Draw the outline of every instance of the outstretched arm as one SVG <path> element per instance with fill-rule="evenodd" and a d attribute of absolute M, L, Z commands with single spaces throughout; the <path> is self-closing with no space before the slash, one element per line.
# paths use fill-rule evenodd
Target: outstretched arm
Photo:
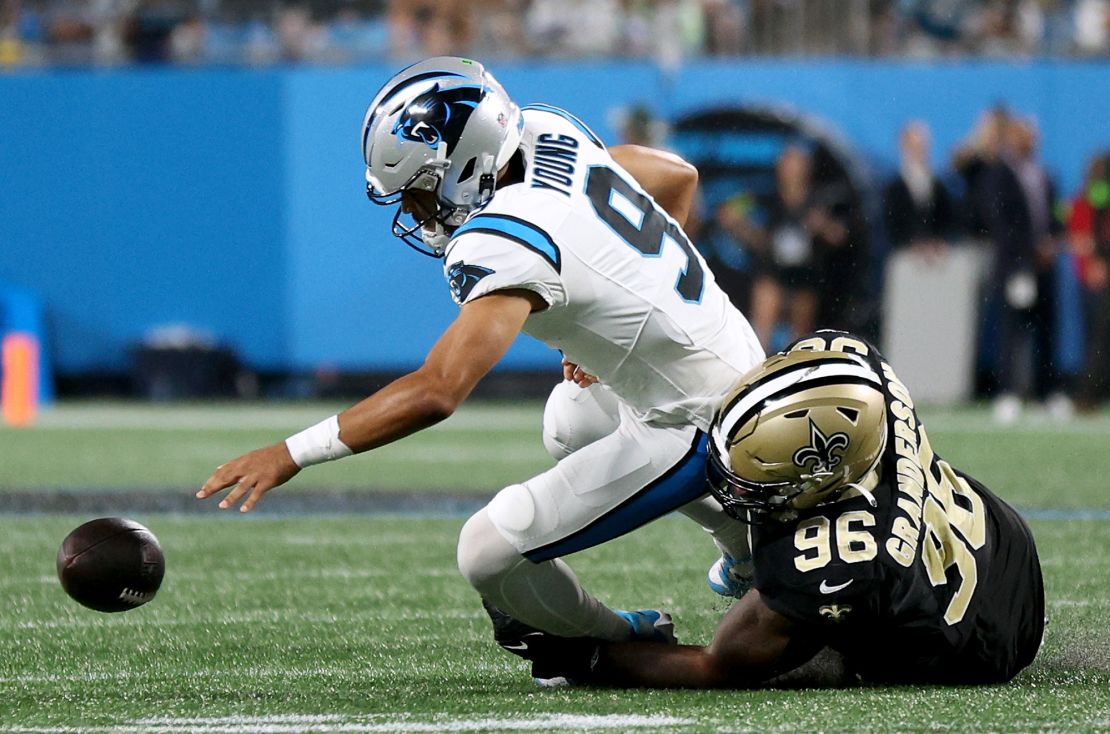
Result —
<path fill-rule="evenodd" d="M 738 688 L 755 686 L 806 662 L 821 648 L 820 644 L 802 635 L 790 621 L 767 606 L 757 590 L 752 590 L 729 610 L 718 626 L 712 642 L 706 647 L 637 642 L 603 643 L 589 680 L 593 684 L 621 686 L 708 688 Z"/>
<path fill-rule="evenodd" d="M 674 219 L 682 226 L 686 225 L 693 203 L 698 181 L 698 173 L 695 167 L 675 154 L 660 150 L 636 145 L 620 145 L 609 148 L 609 152 L 615 161 L 637 180 L 642 188 Z"/>
<path fill-rule="evenodd" d="M 537 295 L 526 291 L 503 291 L 479 298 L 463 306 L 457 318 L 439 339 L 420 368 L 396 380 L 338 415 L 339 440 L 355 454 L 378 447 L 430 426 L 450 416 L 492 366 L 500 359 L 516 337 L 531 311 L 544 305 Z M 284 441 L 251 452 L 220 466 L 204 484 L 196 496 L 203 499 L 230 487 L 235 487 L 219 504 L 225 510 L 246 497 L 240 509 L 249 512 L 267 491 L 286 482 L 300 470 Z"/>
<path fill-rule="evenodd" d="M 376 393 L 340 414 L 341 440 L 356 453 L 379 447 L 439 422 L 452 414 L 478 383 L 501 358 L 519 333 L 531 311 L 544 305 L 538 295 L 528 291 L 507 291 L 493 293 L 466 304 L 455 321 L 439 339 L 420 368 L 387 385 Z"/>

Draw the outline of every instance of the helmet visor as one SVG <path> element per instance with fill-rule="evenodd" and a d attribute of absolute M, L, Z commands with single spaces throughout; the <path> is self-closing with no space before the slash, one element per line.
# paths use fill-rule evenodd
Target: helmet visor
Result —
<path fill-rule="evenodd" d="M 399 187 L 393 190 L 384 187 L 380 180 L 367 168 L 365 176 L 367 184 L 366 193 L 369 200 L 373 203 L 379 205 L 391 205 L 400 202 L 402 197 L 405 192 L 412 189 L 431 192 L 435 192 L 441 183 L 442 177 L 438 172 L 425 166 L 415 173 Z"/>

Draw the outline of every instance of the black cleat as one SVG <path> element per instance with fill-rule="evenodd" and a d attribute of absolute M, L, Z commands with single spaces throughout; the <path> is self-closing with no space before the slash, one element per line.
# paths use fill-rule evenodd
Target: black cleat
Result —
<path fill-rule="evenodd" d="M 533 682 L 542 687 L 558 687 L 582 684 L 587 680 L 599 653 L 601 641 L 591 638 L 569 638 L 552 635 L 513 618 L 483 598 L 482 603 L 493 624 L 495 642 L 505 650 L 531 662 Z"/>

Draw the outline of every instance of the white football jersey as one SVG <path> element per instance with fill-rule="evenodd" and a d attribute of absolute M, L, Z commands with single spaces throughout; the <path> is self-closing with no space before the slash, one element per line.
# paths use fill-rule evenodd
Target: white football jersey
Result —
<path fill-rule="evenodd" d="M 612 158 L 590 129 L 568 113 L 542 104 L 524 108 L 525 127 L 522 143 L 526 173 L 524 182 L 498 189 L 492 199 L 456 231 L 445 252 L 444 270 L 459 305 L 495 291 L 521 288 L 537 292 L 549 307 L 528 317 L 523 331 L 561 352 L 609 387 L 643 419 L 666 424 L 692 423 L 707 431 L 720 400 L 764 355 L 752 328 L 716 283 L 711 271 L 679 227 Z"/>

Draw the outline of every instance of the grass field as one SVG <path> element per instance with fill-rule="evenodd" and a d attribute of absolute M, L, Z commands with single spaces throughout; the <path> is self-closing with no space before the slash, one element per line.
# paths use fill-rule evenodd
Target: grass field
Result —
<path fill-rule="evenodd" d="M 937 450 L 1027 510 L 1042 554 L 1051 620 L 1044 649 L 1035 664 L 1010 685 L 984 688 L 870 688 L 728 692 L 543 690 L 533 688 L 522 663 L 496 649 L 476 597 L 454 569 L 454 543 L 462 517 L 395 515 L 240 515 L 207 508 L 195 515 L 136 515 L 159 535 L 167 554 L 167 579 L 155 602 L 133 612 L 107 616 L 81 608 L 64 596 L 54 576 L 54 556 L 61 538 L 88 515 L 4 514 L 0 505 L 0 732 L 259 734 L 310 732 L 658 731 L 663 732 L 1110 732 L 1110 495 L 1103 489 L 1110 474 L 1110 420 L 1103 416 L 1058 426 L 1032 419 L 1002 432 L 975 410 L 926 415 Z M 214 465 L 251 446 L 272 441 L 334 410 L 334 406 L 162 408 L 87 405 L 57 408 L 31 430 L 0 430 L 0 489 L 68 492 L 109 487 L 179 493 L 197 485 Z M 466 410 L 440 428 L 379 453 L 311 469 L 298 477 L 291 492 L 331 487 L 363 492 L 384 489 L 482 495 L 549 464 L 538 442 L 539 405 L 518 407 L 480 406 Z M 617 607 L 659 606 L 674 612 L 682 641 L 705 642 L 725 605 L 704 587 L 703 574 L 715 555 L 703 533 L 684 520 L 669 518 L 570 560 L 589 588 Z M 280 510 L 280 489 L 264 503 Z"/>

